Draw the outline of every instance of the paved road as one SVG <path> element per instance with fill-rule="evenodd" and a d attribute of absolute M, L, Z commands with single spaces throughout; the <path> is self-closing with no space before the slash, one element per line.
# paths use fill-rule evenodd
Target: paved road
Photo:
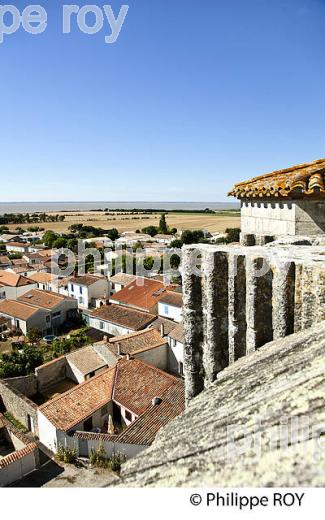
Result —
<path fill-rule="evenodd" d="M 81 488 L 96 487 L 108 487 L 120 479 L 113 473 L 107 470 L 93 469 L 85 467 L 77 467 L 73 465 L 64 464 L 60 465 L 52 460 L 50 460 L 39 469 L 33 472 L 20 481 L 12 485 L 11 487 L 28 487 L 32 488 L 37 487 L 54 487 L 58 488 L 69 487 Z"/>

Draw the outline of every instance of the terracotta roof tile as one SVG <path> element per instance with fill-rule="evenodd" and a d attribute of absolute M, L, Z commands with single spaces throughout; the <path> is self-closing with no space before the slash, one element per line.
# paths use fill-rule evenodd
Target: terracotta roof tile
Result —
<path fill-rule="evenodd" d="M 136 331 L 142 329 L 150 324 L 157 316 L 148 313 L 125 307 L 118 305 L 111 304 L 109 305 L 105 305 L 99 308 L 90 313 L 90 315 L 101 320 L 110 322 L 123 327 L 129 328 Z"/>
<path fill-rule="evenodd" d="M 156 405 L 150 405 L 147 410 L 132 423 L 119 435 L 115 435 L 99 433 L 83 432 L 75 432 L 73 436 L 75 438 L 89 440 L 124 443 L 137 445 L 148 446 L 152 444 L 159 430 L 181 414 L 185 408 L 184 386 L 182 382 L 177 382 L 169 387 L 161 396 L 161 403 Z"/>
<path fill-rule="evenodd" d="M 87 346 L 70 353 L 66 356 L 68 361 L 72 363 L 83 375 L 85 375 L 100 369 L 108 365 L 96 352 L 92 346 Z"/>
<path fill-rule="evenodd" d="M 39 309 L 31 305 L 12 300 L 4 300 L 0 302 L 0 313 L 25 321 L 35 314 L 39 311 Z"/>
<path fill-rule="evenodd" d="M 19 287 L 36 284 L 34 282 L 28 278 L 25 277 L 18 274 L 7 271 L 0 271 L 0 283 L 3 285 L 13 287 Z"/>
<path fill-rule="evenodd" d="M 55 281 L 56 279 L 56 277 L 50 273 L 44 272 L 36 272 L 29 276 L 29 280 L 30 279 L 37 283 L 42 283 L 44 284 Z"/>
<path fill-rule="evenodd" d="M 124 286 L 129 284 L 135 281 L 137 277 L 134 275 L 129 274 L 120 272 L 110 277 L 110 282 L 115 284 L 119 284 Z"/>
<path fill-rule="evenodd" d="M 160 396 L 161 400 L 160 404 L 150 406 L 145 413 L 141 415 L 119 435 L 115 438 L 115 442 L 142 445 L 151 445 L 160 429 L 184 412 L 185 407 L 184 384 L 179 381 L 172 385 Z"/>
<path fill-rule="evenodd" d="M 90 286 L 99 281 L 100 280 L 106 280 L 104 279 L 106 278 L 93 275 L 81 275 L 83 276 L 79 276 L 71 277 L 69 281 L 70 283 L 75 284 L 86 286 Z"/>
<path fill-rule="evenodd" d="M 165 344 L 166 344 L 166 340 L 162 338 L 160 334 L 157 330 L 153 329 L 146 329 L 139 332 L 132 333 L 127 335 L 114 337 L 109 340 L 109 348 L 115 355 L 118 354 L 118 345 L 120 345 L 121 350 L 121 354 L 129 354 L 134 355 L 134 354 L 156 348 Z"/>
<path fill-rule="evenodd" d="M 171 338 L 179 342 L 184 344 L 185 340 L 184 333 L 184 327 L 183 323 L 180 323 L 167 335 Z"/>
<path fill-rule="evenodd" d="M 39 407 L 39 409 L 56 428 L 62 431 L 67 431 L 90 416 L 95 411 L 111 401 L 112 397 L 116 367 L 111 367 L 100 374 L 80 384 L 63 394 Z"/>
<path fill-rule="evenodd" d="M 51 309 L 55 307 L 60 303 L 65 300 L 71 300 L 77 301 L 72 298 L 67 297 L 57 293 L 35 289 L 32 290 L 25 293 L 17 299 L 17 301 L 28 304 L 47 309 Z"/>
<path fill-rule="evenodd" d="M 135 414 L 140 415 L 150 406 L 154 397 L 161 397 L 166 390 L 173 384 L 179 380 L 173 376 L 160 370 L 155 367 L 137 359 L 123 360 L 118 361 L 117 368 L 116 379 L 114 389 L 113 400 L 117 402 Z"/>
<path fill-rule="evenodd" d="M 267 197 L 284 199 L 302 196 L 304 197 L 325 198 L 325 158 L 311 163 L 308 163 L 295 166 L 282 170 L 256 177 L 250 180 L 236 184 L 233 189 L 229 194 L 240 199 L 259 198 Z"/>
<path fill-rule="evenodd" d="M 182 308 L 183 304 L 183 300 L 182 295 L 183 294 L 171 291 L 167 291 L 167 292 L 163 294 L 159 301 L 162 303 L 170 305 L 175 307 Z"/>
<path fill-rule="evenodd" d="M 136 277 L 138 278 L 112 296 L 111 301 L 134 307 L 142 310 L 149 311 L 154 307 L 162 296 L 163 293 L 166 292 L 167 288 L 164 284 L 158 281 L 145 278 Z"/>

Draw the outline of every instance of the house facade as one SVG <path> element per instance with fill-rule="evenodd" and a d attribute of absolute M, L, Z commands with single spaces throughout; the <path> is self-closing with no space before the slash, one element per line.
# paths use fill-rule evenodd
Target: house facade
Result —
<path fill-rule="evenodd" d="M 0 271 L 0 299 L 8 299 L 15 300 L 30 290 L 36 288 L 37 286 L 36 282 L 26 277 L 19 274 L 14 273 L 7 271 Z"/>
<path fill-rule="evenodd" d="M 92 275 L 84 275 L 70 278 L 68 282 L 68 296 L 77 299 L 79 309 L 89 309 L 90 306 L 95 306 L 95 300 L 101 298 L 108 299 L 110 292 L 108 279 L 105 277 L 100 277 Z"/>
<path fill-rule="evenodd" d="M 178 323 L 182 322 L 182 311 L 183 301 L 181 293 L 171 291 L 167 291 L 159 300 L 158 305 L 158 315 L 162 317 L 171 319 Z"/>
<path fill-rule="evenodd" d="M 120 336 L 146 328 L 151 322 L 155 320 L 156 316 L 149 313 L 142 312 L 137 310 L 118 305 L 109 304 L 84 314 L 84 317 L 88 325 L 102 332 L 111 336 Z"/>

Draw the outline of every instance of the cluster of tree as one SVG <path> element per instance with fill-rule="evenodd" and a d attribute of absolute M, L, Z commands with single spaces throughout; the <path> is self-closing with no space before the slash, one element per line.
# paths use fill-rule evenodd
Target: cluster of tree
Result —
<path fill-rule="evenodd" d="M 27 375 L 33 373 L 36 368 L 45 362 L 50 361 L 65 354 L 82 347 L 88 343 L 88 338 L 86 334 L 86 329 L 81 329 L 71 334 L 69 338 L 58 338 L 53 341 L 52 345 L 47 348 L 38 346 L 41 339 L 41 335 L 37 329 L 31 329 L 28 333 L 28 343 L 23 346 L 19 349 L 15 348 L 11 353 L 3 353 L 0 357 L 0 378 L 17 377 Z"/>
<path fill-rule="evenodd" d="M 240 232 L 241 232 L 240 228 L 226 228 L 225 232 L 227 236 L 225 237 L 218 238 L 215 242 L 217 244 L 227 244 L 240 241 Z"/>
<path fill-rule="evenodd" d="M 112 261 L 112 273 L 115 274 L 120 271 L 130 273 L 131 270 L 133 274 L 138 274 L 138 267 L 139 265 L 143 266 L 145 270 L 150 271 L 156 264 L 158 273 L 163 273 L 165 265 L 170 265 L 172 269 L 178 269 L 181 261 L 179 255 L 172 253 L 167 253 L 160 258 L 159 264 L 154 257 L 149 255 L 145 257 L 140 259 L 135 256 L 127 258 L 126 254 L 122 255 L 118 262 L 114 258 Z M 166 258 L 168 255 L 168 259 Z"/>
<path fill-rule="evenodd" d="M 171 248 L 177 248 L 179 249 L 185 244 L 209 243 L 209 241 L 205 236 L 204 232 L 201 230 L 184 230 L 182 233 L 181 238 L 173 240 L 170 245 Z"/>
<path fill-rule="evenodd" d="M 174 235 L 177 231 L 177 229 L 175 228 L 169 228 L 166 221 L 166 216 L 164 212 L 161 216 L 159 223 L 159 226 L 153 226 L 155 225 L 148 226 L 142 229 L 142 232 L 147 234 L 153 237 L 158 234 Z"/>
<path fill-rule="evenodd" d="M 15 349 L 10 353 L 2 353 L 0 360 L 0 378 L 15 377 L 23 376 L 34 372 L 35 368 L 43 364 L 43 355 L 41 350 L 34 346 L 27 344 L 19 350 Z"/>
<path fill-rule="evenodd" d="M 119 233 L 116 228 L 108 229 L 99 228 L 88 225 L 78 224 L 74 224 L 69 227 L 69 231 L 74 234 L 75 238 L 84 239 L 98 237 L 107 237 L 113 241 L 119 238 Z"/>
<path fill-rule="evenodd" d="M 51 215 L 44 213 L 31 213 L 33 214 L 26 213 L 24 214 L 6 213 L 0 216 L 0 225 L 15 224 L 20 224 L 44 222 L 61 222 L 65 220 L 65 216 L 56 214 L 57 215 Z"/>
<path fill-rule="evenodd" d="M 148 214 L 159 213 L 161 214 L 175 213 L 206 214 L 213 214 L 216 212 L 208 208 L 195 210 L 195 209 L 168 209 L 151 208 L 147 209 L 141 208 L 135 208 L 131 209 L 116 209 L 94 210 L 91 211 L 96 211 L 115 212 L 119 214 Z"/>
<path fill-rule="evenodd" d="M 88 343 L 88 337 L 83 329 L 76 333 L 72 333 L 69 338 L 58 338 L 54 340 L 50 348 L 49 352 L 49 356 L 50 360 L 61 356 L 84 346 Z"/>
<path fill-rule="evenodd" d="M 92 226 L 85 226 L 82 224 L 75 224 L 69 227 L 70 233 L 60 235 L 51 230 L 46 231 L 43 237 L 43 242 L 47 247 L 54 248 L 67 248 L 71 250 L 76 252 L 78 243 L 78 239 L 90 239 L 96 237 L 96 236 L 101 237 L 109 238 L 111 240 L 116 240 L 119 236 L 118 230 L 114 228 L 112 229 L 104 230 L 100 228 L 96 228 Z"/>
<path fill-rule="evenodd" d="M 35 226 L 30 226 L 32 227 L 28 227 L 27 230 L 27 231 L 32 232 L 37 232 L 44 231 L 44 228 L 43 227 Z"/>

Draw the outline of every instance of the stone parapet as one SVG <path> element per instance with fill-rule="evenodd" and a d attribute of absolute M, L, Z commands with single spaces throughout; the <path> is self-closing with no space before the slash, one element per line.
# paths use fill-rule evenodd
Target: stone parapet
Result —
<path fill-rule="evenodd" d="M 253 352 L 272 340 L 283 338 L 293 333 L 308 328 L 325 319 L 325 252 L 322 246 L 284 244 L 280 246 L 267 245 L 250 247 L 197 245 L 185 246 L 183 250 L 183 283 L 185 344 L 184 365 L 187 402 L 216 380 L 220 372 L 240 358 Z"/>

